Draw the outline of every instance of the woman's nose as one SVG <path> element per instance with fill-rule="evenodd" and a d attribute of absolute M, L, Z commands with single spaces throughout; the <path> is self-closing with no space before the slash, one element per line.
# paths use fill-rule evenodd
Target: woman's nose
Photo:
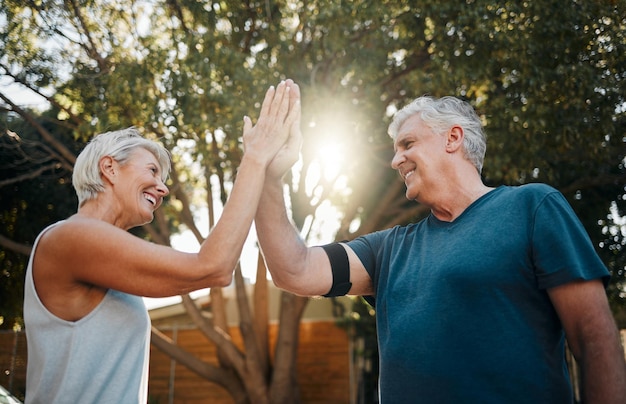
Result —
<path fill-rule="evenodd" d="M 159 180 L 159 184 L 157 186 L 157 190 L 161 195 L 163 197 L 167 196 L 169 194 L 169 190 L 168 188 L 163 181 Z"/>

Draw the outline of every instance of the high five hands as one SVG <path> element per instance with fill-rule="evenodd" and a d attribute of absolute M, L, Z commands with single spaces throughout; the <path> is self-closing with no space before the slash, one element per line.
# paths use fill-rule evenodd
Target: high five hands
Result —
<path fill-rule="evenodd" d="M 302 136 L 300 128 L 301 111 L 300 94 L 299 86 L 293 80 L 289 79 L 279 83 L 275 89 L 272 85 L 267 91 L 261 109 L 257 123 L 253 126 L 249 117 L 244 117 L 244 123 L 243 140 L 245 153 L 251 153 L 261 159 L 266 166 L 266 174 L 269 179 L 280 179 L 298 159 L 302 140 Z"/>

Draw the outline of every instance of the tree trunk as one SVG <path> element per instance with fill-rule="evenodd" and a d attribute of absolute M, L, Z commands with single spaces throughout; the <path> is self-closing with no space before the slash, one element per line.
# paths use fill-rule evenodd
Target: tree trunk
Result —
<path fill-rule="evenodd" d="M 152 327 L 152 334 L 151 343 L 163 352 L 203 378 L 219 385 L 227 390 L 237 404 L 249 404 L 248 397 L 239 378 L 236 373 L 230 370 L 221 369 L 206 363 L 200 360 L 195 356 L 179 347 L 169 338 L 154 327 Z"/>
<path fill-rule="evenodd" d="M 296 369 L 300 319 L 308 302 L 308 298 L 294 295 L 287 292 L 282 292 L 281 299 L 280 327 L 275 350 L 275 361 L 272 381 L 270 388 L 270 404 L 295 404 L 300 403 L 300 400 Z"/>

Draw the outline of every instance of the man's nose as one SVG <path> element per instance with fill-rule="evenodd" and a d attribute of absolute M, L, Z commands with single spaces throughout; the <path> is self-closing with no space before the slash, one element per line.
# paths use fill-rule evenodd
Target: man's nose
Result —
<path fill-rule="evenodd" d="M 396 151 L 391 161 L 391 167 L 396 170 L 398 169 L 400 165 L 404 160 L 403 154 L 399 151 Z"/>

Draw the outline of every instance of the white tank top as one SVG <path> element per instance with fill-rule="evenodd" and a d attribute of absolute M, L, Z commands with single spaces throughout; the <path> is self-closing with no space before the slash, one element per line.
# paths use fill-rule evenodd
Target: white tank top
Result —
<path fill-rule="evenodd" d="M 27 367 L 26 404 L 45 403 L 79 403 L 83 404 L 100 403 L 122 404 L 129 403 L 145 404 L 147 400 L 147 388 L 151 324 L 145 305 L 141 297 L 109 289 L 102 301 L 90 314 L 75 322 L 63 320 L 48 311 L 40 300 L 35 290 L 32 273 L 33 258 L 41 235 L 56 224 L 53 224 L 40 233 L 33 246 L 26 273 L 25 283 L 24 314 L 28 359 Z"/>

